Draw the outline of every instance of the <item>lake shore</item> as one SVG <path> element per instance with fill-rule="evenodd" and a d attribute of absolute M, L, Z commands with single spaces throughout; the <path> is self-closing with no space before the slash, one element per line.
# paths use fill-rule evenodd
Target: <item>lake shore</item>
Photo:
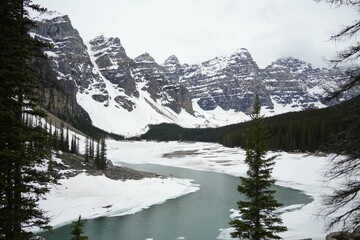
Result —
<path fill-rule="evenodd" d="M 121 142 L 109 141 L 108 145 L 109 149 L 108 155 L 115 165 L 121 165 L 121 161 L 132 164 L 145 164 L 147 163 L 168 166 L 186 168 L 194 170 L 216 172 L 238 177 L 246 174 L 247 166 L 244 162 L 245 156 L 245 150 L 238 148 L 227 148 L 219 144 L 195 142 L 194 143 L 178 142 L 139 142 L 125 141 Z M 327 193 L 331 192 L 336 185 L 333 183 L 324 183 L 323 173 L 328 163 L 329 157 L 325 155 L 315 155 L 304 153 L 270 152 L 269 156 L 277 155 L 273 172 L 273 176 L 276 180 L 277 185 L 302 191 L 307 195 L 314 199 L 311 203 L 303 206 L 295 206 L 291 212 L 286 209 L 280 209 L 282 220 L 289 230 L 280 236 L 286 239 L 301 239 L 305 238 L 320 239 L 324 239 L 327 233 L 324 232 L 325 220 L 317 217 L 321 210 L 322 200 L 322 196 Z M 230 238 L 230 234 L 231 229 L 222 229 L 218 239 L 226 240 Z M 135 150 L 140 148 L 147 153 L 145 159 L 141 153 Z M 229 216 L 233 210 L 229 209 Z M 127 151 L 121 151 L 121 149 L 127 149 Z"/>
<path fill-rule="evenodd" d="M 186 179 L 180 179 L 158 175 L 159 174 L 133 170 L 129 168 L 116 166 L 108 167 L 107 171 L 96 171 L 93 167 L 86 164 L 76 157 L 68 154 L 65 159 L 63 155 L 61 159 L 55 156 L 53 159 L 53 164 L 59 171 L 60 177 L 59 184 L 51 187 L 51 191 L 47 194 L 45 199 L 41 199 L 39 203 L 40 208 L 44 210 L 50 218 L 50 225 L 54 227 L 59 227 L 67 224 L 77 219 L 80 214 L 83 219 L 91 219 L 101 217 L 119 216 L 136 213 L 153 205 L 162 203 L 169 199 L 176 198 L 197 191 L 200 187 L 192 182 L 192 180 Z"/>
<path fill-rule="evenodd" d="M 52 224 L 57 227 L 64 225 L 74 220 L 80 215 L 85 219 L 90 219 L 99 217 L 120 216 L 137 212 L 164 201 L 197 191 L 199 187 L 190 180 L 156 177 L 158 178 L 145 178 L 141 180 L 112 180 L 102 175 L 92 176 L 82 172 L 73 178 L 61 180 L 62 185 L 54 187 L 46 200 L 40 202 L 40 206 L 52 216 Z M 237 177 L 246 175 L 247 166 L 244 162 L 245 156 L 244 150 L 237 148 L 226 148 L 218 144 L 206 143 L 158 142 L 108 141 L 108 158 L 113 162 L 114 166 L 123 167 L 121 163 L 138 164 L 152 164 L 221 173 Z M 328 156 L 320 156 L 298 153 L 274 152 L 268 155 L 277 155 L 273 173 L 277 185 L 302 191 L 313 199 L 311 203 L 304 205 L 295 205 L 279 210 L 284 223 L 289 231 L 280 236 L 286 239 L 301 239 L 305 238 L 324 239 L 326 233 L 323 232 L 324 220 L 316 217 L 321 207 L 322 195 L 331 191 L 334 186 L 330 184 L 324 184 L 322 176 L 328 160 Z M 221 229 L 217 239 L 229 240 L 231 228 Z M 229 209 L 229 216 L 233 214 L 234 209 Z"/>

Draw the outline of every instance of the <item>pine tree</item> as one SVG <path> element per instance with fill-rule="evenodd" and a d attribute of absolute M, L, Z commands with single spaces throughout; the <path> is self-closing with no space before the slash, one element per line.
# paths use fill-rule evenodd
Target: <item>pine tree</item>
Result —
<path fill-rule="evenodd" d="M 54 132 L 52 136 L 52 148 L 57 151 L 60 150 L 59 141 L 59 136 L 58 131 L 55 127 Z"/>
<path fill-rule="evenodd" d="M 78 154 L 79 154 L 80 150 L 79 152 L 80 141 L 79 136 L 78 138 L 75 134 L 75 141 L 76 139 L 75 146 L 75 153 Z"/>
<path fill-rule="evenodd" d="M 64 128 L 64 124 L 62 121 L 60 127 L 59 142 L 59 147 L 61 151 L 65 151 L 65 137 Z"/>
<path fill-rule="evenodd" d="M 37 227 L 49 229 L 49 221 L 38 206 L 38 201 L 40 197 L 49 191 L 49 184 L 53 179 L 48 173 L 38 169 L 36 166 L 45 165 L 45 159 L 50 158 L 50 149 L 48 148 L 49 136 L 44 129 L 30 121 L 30 125 L 23 120 L 24 115 L 39 117 L 45 117 L 44 113 L 38 107 L 39 82 L 34 76 L 29 63 L 32 58 L 39 55 L 40 48 L 45 46 L 29 36 L 28 32 L 35 25 L 28 16 L 27 8 L 42 10 L 38 5 L 32 5 L 30 0 L 9 0 L 0 2 L 0 127 L 0 239 L 15 240 L 24 240 L 31 239 L 34 234 L 30 232 L 29 227 Z"/>
<path fill-rule="evenodd" d="M 326 230 L 330 230 L 339 225 L 343 231 L 353 232 L 360 224 L 360 202 L 358 199 L 360 192 L 360 184 L 359 180 L 360 172 L 360 103 L 356 102 L 351 110 L 345 114 L 346 118 L 343 118 L 343 122 L 346 126 L 335 136 L 329 146 L 330 150 L 342 155 L 333 158 L 330 163 L 325 175 L 327 181 L 343 179 L 341 187 L 336 189 L 324 198 L 323 207 L 320 214 L 326 218 L 327 222 Z M 335 65 L 349 63 L 355 68 L 348 72 L 349 78 L 346 82 L 341 84 L 337 90 L 330 93 L 326 98 L 330 100 L 341 96 L 351 90 L 357 91 L 360 85 L 360 68 L 357 62 L 360 58 L 360 42 L 357 40 L 360 32 L 360 18 L 349 25 L 345 25 L 337 34 L 330 36 L 335 42 L 342 41 L 348 41 L 350 45 L 338 53 L 330 62 Z M 329 3 L 335 6 L 346 6 L 351 7 L 357 10 L 360 8 L 360 1 L 344 0 L 316 0 Z"/>
<path fill-rule="evenodd" d="M 95 146 L 94 139 L 91 139 L 90 144 L 90 160 L 95 160 Z"/>
<path fill-rule="evenodd" d="M 85 142 L 85 157 L 84 155 L 85 159 L 85 162 L 89 162 L 90 156 L 89 141 L 88 135 L 87 137 L 86 135 Z"/>
<path fill-rule="evenodd" d="M 252 120 L 249 127 L 246 132 L 245 137 L 246 162 L 248 166 L 247 177 L 240 177 L 241 182 L 237 190 L 246 197 L 246 200 L 237 202 L 241 216 L 240 218 L 232 220 L 229 224 L 236 229 L 230 236 L 254 240 L 267 239 L 281 239 L 276 233 L 285 232 L 287 228 L 280 225 L 283 221 L 275 215 L 274 211 L 282 205 L 273 198 L 275 191 L 270 189 L 271 185 L 276 181 L 271 178 L 272 166 L 273 166 L 275 157 L 265 158 L 268 148 L 267 136 L 263 120 L 263 116 L 259 115 L 261 107 L 259 98 L 257 96 L 251 116 Z"/>
<path fill-rule="evenodd" d="M 106 166 L 107 159 L 106 156 L 106 143 L 105 138 L 102 138 L 100 141 L 100 152 L 99 165 L 99 169 L 104 170 L 105 170 Z"/>
<path fill-rule="evenodd" d="M 83 236 L 83 231 L 84 223 L 81 219 L 81 216 L 79 216 L 78 220 L 73 222 L 72 225 L 72 230 L 71 234 L 74 236 L 70 239 L 73 240 L 88 240 L 88 238 L 87 236 Z"/>
<path fill-rule="evenodd" d="M 73 134 L 71 141 L 70 148 L 70 152 L 74 154 L 76 153 L 76 138 Z"/>

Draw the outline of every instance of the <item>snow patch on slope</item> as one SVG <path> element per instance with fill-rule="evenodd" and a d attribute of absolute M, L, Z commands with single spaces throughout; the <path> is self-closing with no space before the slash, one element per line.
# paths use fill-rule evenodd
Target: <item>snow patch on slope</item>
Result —
<path fill-rule="evenodd" d="M 186 128 L 213 127 L 217 127 L 244 121 L 250 118 L 244 113 L 235 112 L 232 110 L 226 111 L 219 107 L 211 111 L 206 111 L 200 108 L 196 103 L 197 99 L 193 99 L 194 115 L 192 115 L 183 110 L 178 115 L 169 108 L 162 105 L 160 101 L 154 101 L 148 92 L 143 90 L 146 82 L 138 82 L 136 87 L 140 97 L 132 97 L 130 98 L 134 105 L 133 111 L 128 111 L 120 106 L 114 100 L 116 96 L 125 95 L 121 88 L 107 80 L 101 73 L 95 61 L 96 60 L 95 53 L 91 51 L 91 46 L 87 44 L 88 53 L 94 67 L 93 71 L 100 76 L 105 86 L 103 90 L 107 93 L 109 97 L 105 104 L 102 102 L 98 102 L 93 99 L 92 95 L 100 93 L 98 89 L 94 87 L 90 88 L 83 92 L 78 92 L 76 97 L 78 102 L 89 114 L 93 124 L 95 126 L 110 132 L 120 134 L 129 137 L 141 135 L 147 131 L 150 124 L 173 123 Z"/>

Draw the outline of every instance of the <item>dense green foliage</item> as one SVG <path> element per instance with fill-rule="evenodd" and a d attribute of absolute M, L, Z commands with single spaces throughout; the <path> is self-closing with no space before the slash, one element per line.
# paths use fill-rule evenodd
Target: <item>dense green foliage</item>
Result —
<path fill-rule="evenodd" d="M 245 162 L 249 168 L 246 173 L 247 177 L 240 177 L 240 184 L 238 187 L 238 191 L 245 196 L 246 200 L 242 200 L 238 202 L 240 214 L 240 218 L 235 218 L 229 224 L 236 229 L 230 235 L 235 238 L 256 240 L 265 239 L 280 239 L 278 233 L 284 232 L 288 229 L 282 225 L 281 219 L 275 215 L 275 210 L 283 205 L 278 203 L 274 197 L 275 191 L 270 189 L 271 185 L 276 182 L 271 176 L 275 157 L 266 158 L 268 147 L 268 135 L 263 121 L 263 117 L 260 114 L 260 101 L 257 96 L 254 106 L 254 109 L 251 115 L 251 121 L 248 128 L 245 131 L 244 137 L 246 154 Z"/>
<path fill-rule="evenodd" d="M 78 220 L 73 222 L 71 228 L 72 226 L 72 230 L 71 234 L 74 236 L 70 239 L 73 240 L 88 240 L 88 237 L 83 235 L 84 231 L 83 232 L 84 223 L 81 219 L 81 216 L 79 216 Z"/>
<path fill-rule="evenodd" d="M 274 195 L 275 191 L 270 189 L 271 185 L 276 182 L 271 176 L 275 157 L 265 158 L 268 150 L 268 136 L 263 122 L 263 118 L 260 114 L 260 101 L 257 96 L 254 106 L 254 110 L 251 116 L 251 121 L 248 128 L 245 131 L 245 135 L 244 139 L 245 143 L 246 157 L 245 162 L 248 166 L 247 177 L 240 177 L 241 181 L 238 190 L 246 199 L 238 202 L 240 214 L 240 218 L 235 218 L 229 224 L 236 229 L 230 235 L 235 238 L 256 240 L 265 239 L 280 239 L 277 233 L 283 232 L 288 229 L 282 225 L 281 219 L 275 215 L 275 211 L 282 205 L 275 200 Z"/>
<path fill-rule="evenodd" d="M 39 81 L 33 76 L 33 70 L 30 66 L 31 59 L 38 57 L 41 48 L 46 46 L 28 35 L 29 30 L 34 26 L 28 16 L 27 7 L 37 10 L 42 10 L 36 5 L 32 5 L 30 0 L 9 0 L 0 2 L 0 127 L 0 239 L 13 240 L 22 240 L 31 239 L 33 234 L 28 227 L 49 228 L 48 224 L 49 220 L 44 216 L 43 212 L 38 206 L 38 199 L 49 191 L 49 182 L 55 181 L 47 171 L 42 170 L 46 165 L 46 159 L 50 159 L 49 136 L 39 120 L 45 114 L 38 108 L 39 98 Z M 33 121 L 26 121 L 29 116 L 33 116 Z"/>
<path fill-rule="evenodd" d="M 106 156 L 106 143 L 104 138 L 101 138 L 101 139 L 97 141 L 97 146 L 96 153 L 94 161 L 95 167 L 99 170 L 105 170 L 106 166 L 107 159 Z"/>
<path fill-rule="evenodd" d="M 341 132 L 349 126 L 348 122 L 351 117 L 357 113 L 354 110 L 360 101 L 360 95 L 348 101 L 338 105 L 322 109 L 315 109 L 298 112 L 293 112 L 271 117 L 265 118 L 264 123 L 269 135 L 269 146 L 271 150 L 302 151 L 336 151 L 340 152 L 344 149 L 327 149 L 330 143 L 336 141 L 335 137 Z M 196 129 L 185 129 L 173 124 L 163 124 L 151 126 L 148 132 L 141 136 L 142 139 L 163 141 L 174 140 L 193 141 L 216 142 L 229 147 L 244 146 L 244 131 L 248 126 L 248 122 L 236 124 L 218 128 Z"/>
<path fill-rule="evenodd" d="M 339 224 L 343 231 L 351 232 L 360 226 L 360 202 L 358 197 L 360 189 L 360 184 L 359 180 L 360 172 L 360 105 L 359 101 L 349 111 L 344 113 L 342 117 L 343 121 L 342 128 L 337 133 L 336 139 L 330 143 L 330 148 L 343 155 L 342 156 L 333 158 L 326 172 L 327 180 L 343 179 L 341 187 L 336 189 L 324 198 L 322 214 L 327 218 L 327 229 L 331 229 Z M 338 33 L 331 36 L 331 39 L 335 41 L 349 41 L 350 45 L 337 53 L 337 54 L 330 62 L 336 65 L 340 63 L 357 63 L 349 73 L 349 79 L 344 83 L 335 91 L 331 92 L 326 98 L 331 99 L 335 98 L 350 90 L 358 91 L 360 84 L 360 67 L 358 63 L 360 55 L 360 42 L 357 41 L 360 31 L 360 18 L 348 25 L 344 25 Z M 334 6 L 347 6 L 359 10 L 360 8 L 360 1 L 346 0 L 316 0 L 326 2 Z M 346 233 L 341 235 L 346 236 Z"/>

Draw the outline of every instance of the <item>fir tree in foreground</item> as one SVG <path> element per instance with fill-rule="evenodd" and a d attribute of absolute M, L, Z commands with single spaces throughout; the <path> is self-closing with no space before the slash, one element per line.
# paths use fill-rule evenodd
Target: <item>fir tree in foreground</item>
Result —
<path fill-rule="evenodd" d="M 41 50 L 45 45 L 29 36 L 29 31 L 35 24 L 29 17 L 27 9 L 42 10 L 38 5 L 32 5 L 30 0 L 9 0 L 0 2 L 0 127 L 0 239 L 13 240 L 24 240 L 31 239 L 34 235 L 30 229 L 34 227 L 48 229 L 49 220 L 38 206 L 39 199 L 49 191 L 49 184 L 53 179 L 46 169 L 46 159 L 50 159 L 49 136 L 46 131 L 41 125 L 39 119 L 46 116 L 38 107 L 39 81 L 34 77 L 34 73 L 29 64 L 34 58 L 40 55 Z"/>
<path fill-rule="evenodd" d="M 97 142 L 97 146 L 96 155 L 94 161 L 95 167 L 99 170 L 105 170 L 106 168 L 106 164 L 107 160 L 106 155 L 106 143 L 104 138 L 102 138 Z"/>
<path fill-rule="evenodd" d="M 88 238 L 87 236 L 83 236 L 83 231 L 84 223 L 81 219 L 81 216 L 79 216 L 78 220 L 73 222 L 71 228 L 72 226 L 72 230 L 71 234 L 74 236 L 70 239 L 73 240 L 88 240 Z"/>
<path fill-rule="evenodd" d="M 251 116 L 251 123 L 246 132 L 245 138 L 246 162 L 248 166 L 247 177 L 240 177 L 241 182 L 237 190 L 246 197 L 246 200 L 237 202 L 241 217 L 231 221 L 230 224 L 236 230 L 230 234 L 234 238 L 257 240 L 264 239 L 281 239 L 276 233 L 285 232 L 288 228 L 281 226 L 282 220 L 275 215 L 275 210 L 281 206 L 274 197 L 275 191 L 270 189 L 271 185 L 276 181 L 271 176 L 275 157 L 265 158 L 268 148 L 267 134 L 263 122 L 263 118 L 260 114 L 261 107 L 259 98 L 257 96 Z"/>

